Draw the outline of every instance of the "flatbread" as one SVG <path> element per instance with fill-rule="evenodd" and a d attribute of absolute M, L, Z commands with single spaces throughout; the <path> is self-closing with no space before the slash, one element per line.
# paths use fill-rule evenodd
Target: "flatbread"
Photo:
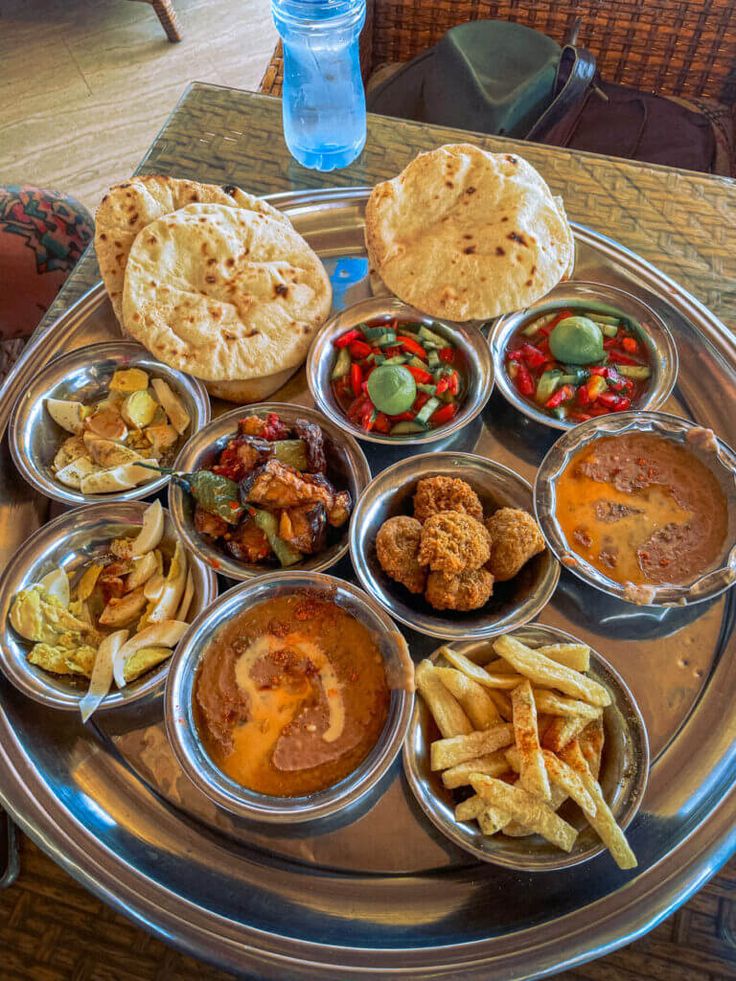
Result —
<path fill-rule="evenodd" d="M 331 287 L 325 268 L 317 255 L 287 221 L 237 207 L 194 203 L 153 221 L 140 232 L 133 243 L 126 268 L 123 301 L 124 328 L 162 362 L 211 383 L 259 379 L 297 367 L 304 359 L 315 332 L 324 322 L 331 308 Z"/>
<path fill-rule="evenodd" d="M 470 144 L 456 144 L 419 155 L 400 175 L 375 187 L 366 206 L 366 243 L 371 265 L 388 288 L 406 302 L 431 315 L 455 320 L 486 319 L 528 306 L 551 290 L 570 270 L 574 261 L 574 241 L 563 207 L 558 206 L 542 176 L 527 162 L 515 154 L 492 154 Z"/>
<path fill-rule="evenodd" d="M 163 176 L 136 177 L 112 187 L 102 200 L 96 212 L 95 248 L 103 280 L 118 320 L 122 323 L 122 298 L 125 269 L 130 249 L 137 235 L 146 225 L 162 216 L 192 203 L 210 203 L 241 207 L 284 221 L 289 219 L 269 204 L 231 185 L 225 187 Z"/>
<path fill-rule="evenodd" d="M 266 400 L 284 386 L 298 368 L 294 367 L 260 378 L 236 381 L 205 382 L 206 387 L 211 396 L 242 405 L 261 402 Z"/>

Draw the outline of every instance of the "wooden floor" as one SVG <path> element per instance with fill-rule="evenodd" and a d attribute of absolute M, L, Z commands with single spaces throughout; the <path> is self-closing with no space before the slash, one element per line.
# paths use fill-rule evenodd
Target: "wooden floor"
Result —
<path fill-rule="evenodd" d="M 73 193 L 93 211 L 108 185 L 130 175 L 190 80 L 198 80 L 256 90 L 277 40 L 267 0 L 172 0 L 185 39 L 177 44 L 169 43 L 150 4 L 128 0 L 0 0 L 0 181 L 32 183 Z"/>

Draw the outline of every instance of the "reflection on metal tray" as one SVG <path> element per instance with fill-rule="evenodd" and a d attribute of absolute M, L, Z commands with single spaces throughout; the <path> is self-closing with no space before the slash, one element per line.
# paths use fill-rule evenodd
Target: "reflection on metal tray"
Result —
<path fill-rule="evenodd" d="M 648 791 L 629 835 L 641 863 L 637 875 L 619 872 L 606 854 L 563 874 L 532 876 L 478 864 L 438 834 L 414 802 L 397 763 L 368 800 L 326 822 L 287 831 L 245 823 L 216 810 L 182 775 L 164 737 L 160 699 L 104 716 L 86 729 L 72 716 L 44 711 L 2 681 L 0 685 L 0 795 L 21 824 L 62 864 L 96 892 L 173 942 L 231 968 L 267 977 L 377 977 L 392 969 L 407 976 L 501 978 L 536 975 L 601 954 L 651 926 L 698 887 L 736 844 L 736 803 L 732 791 L 736 717 L 736 663 L 733 637 L 734 591 L 692 609 L 637 609 L 598 593 L 564 572 L 556 594 L 539 619 L 587 640 L 610 660 L 632 689 L 648 725 L 653 762 Z M 678 344 L 681 367 L 678 387 L 663 409 L 713 427 L 732 446 L 736 440 L 736 420 L 727 393 L 736 385 L 736 347 L 723 326 L 693 298 L 640 259 L 603 237 L 578 226 L 576 276 L 620 286 L 645 299 L 670 325 Z M 361 225 L 366 191 L 347 190 L 281 195 L 275 199 L 326 261 L 339 308 L 370 294 Z M 478 420 L 442 448 L 477 451 L 516 470 L 529 480 L 556 434 L 517 413 L 496 393 Z M 111 310 L 100 285 L 28 347 L 0 410 L 0 432 L 14 397 L 48 356 L 118 335 Z M 48 503 L 34 496 L 15 473 L 4 446 L 0 469 L 0 563 L 48 514 Z M 408 451 L 363 444 L 374 473 Z M 274 397 L 281 401 L 310 402 L 302 372 Z M 436 642 L 406 630 L 414 659 L 431 651 Z M 332 572 L 352 579 L 351 563 L 345 558 Z"/>

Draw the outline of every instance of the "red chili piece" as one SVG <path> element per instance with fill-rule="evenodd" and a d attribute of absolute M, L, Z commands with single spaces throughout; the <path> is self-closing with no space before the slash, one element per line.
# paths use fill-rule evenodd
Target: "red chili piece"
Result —
<path fill-rule="evenodd" d="M 404 365 L 412 375 L 417 383 L 424 384 L 432 383 L 433 377 L 429 372 L 411 365 Z"/>
<path fill-rule="evenodd" d="M 350 356 L 355 360 L 361 360 L 371 354 L 372 352 L 370 345 L 360 340 L 350 342 L 349 349 Z"/>
<path fill-rule="evenodd" d="M 572 385 L 567 384 L 562 386 L 546 401 L 545 406 L 550 409 L 556 408 L 573 397 L 574 391 Z"/>
<path fill-rule="evenodd" d="M 453 364 L 455 360 L 455 350 L 450 347 L 446 347 L 440 349 L 438 353 L 440 360 L 448 364 Z"/>
<path fill-rule="evenodd" d="M 397 343 L 403 346 L 404 349 L 425 361 L 427 361 L 427 354 L 425 349 L 417 342 L 412 338 L 400 334 L 397 338 Z"/>
<path fill-rule="evenodd" d="M 333 343 L 335 347 L 339 349 L 346 347 L 355 340 L 363 340 L 363 335 L 361 331 L 357 329 L 352 329 L 335 339 Z"/>
<path fill-rule="evenodd" d="M 363 374 L 360 365 L 352 363 L 350 373 L 351 385 L 353 393 L 357 398 L 361 393 L 361 387 L 363 379 Z"/>
<path fill-rule="evenodd" d="M 438 427 L 450 421 L 455 415 L 457 411 L 457 405 L 454 403 L 448 403 L 435 411 L 430 418 L 429 422 L 432 427 Z"/>
<path fill-rule="evenodd" d="M 518 371 L 515 380 L 516 386 L 521 395 L 525 397 L 530 397 L 535 392 L 535 385 L 531 375 L 528 369 L 523 363 L 518 362 Z"/>

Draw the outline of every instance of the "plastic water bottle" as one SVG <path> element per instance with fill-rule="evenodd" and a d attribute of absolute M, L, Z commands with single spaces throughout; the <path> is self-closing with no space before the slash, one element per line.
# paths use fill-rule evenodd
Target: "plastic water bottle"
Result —
<path fill-rule="evenodd" d="M 272 0 L 273 19 L 284 44 L 283 122 L 285 139 L 290 152 L 298 162 L 307 168 L 328 171 L 346 167 L 362 152 L 366 137 L 365 97 L 359 65 L 359 35 L 365 20 L 366 0 Z"/>

